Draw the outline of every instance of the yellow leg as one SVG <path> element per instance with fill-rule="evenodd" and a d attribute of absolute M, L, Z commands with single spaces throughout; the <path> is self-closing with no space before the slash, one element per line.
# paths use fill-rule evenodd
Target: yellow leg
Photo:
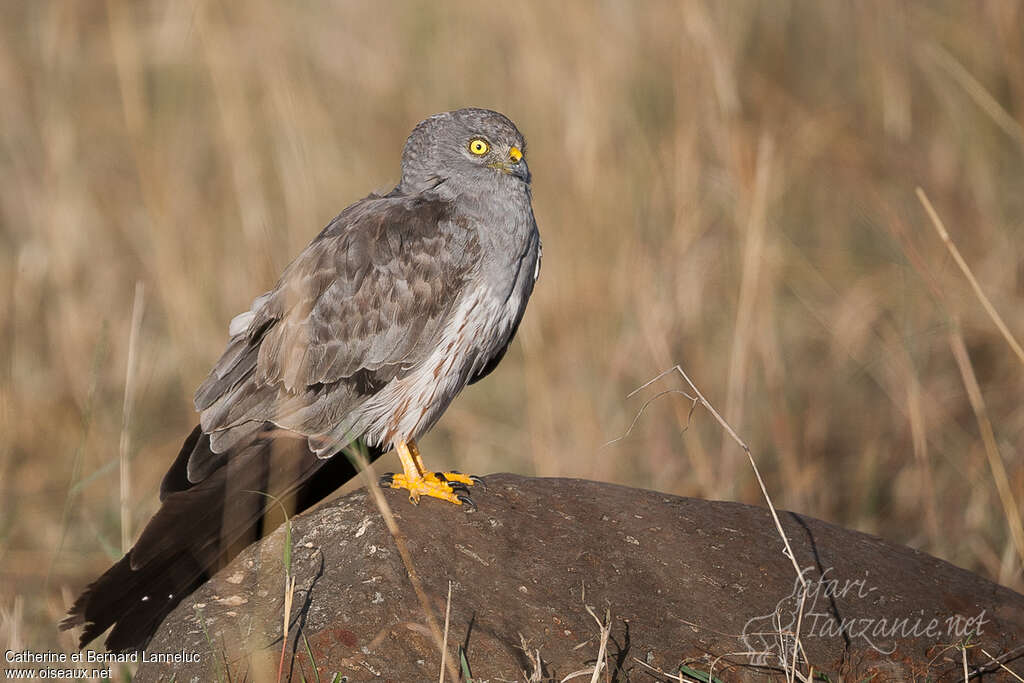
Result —
<path fill-rule="evenodd" d="M 403 469 L 405 477 L 410 481 L 412 481 L 423 478 L 425 473 L 421 457 L 414 441 L 407 442 L 399 441 L 396 445 L 396 450 L 399 456 Z"/>
<path fill-rule="evenodd" d="M 417 505 L 422 495 L 438 498 L 460 505 L 464 503 L 475 507 L 465 486 L 471 486 L 481 480 L 460 473 L 450 472 L 432 473 L 425 468 L 420 452 L 414 440 L 396 442 L 395 447 L 403 467 L 403 474 L 388 474 L 381 478 L 381 486 L 408 490 L 410 502 Z"/>
<path fill-rule="evenodd" d="M 425 476 L 427 472 L 423 462 L 421 454 L 415 441 L 412 439 L 404 443 L 420 476 Z"/>
<path fill-rule="evenodd" d="M 419 450 L 415 440 L 409 440 L 406 445 L 420 474 L 425 477 L 436 476 L 425 467 Z M 462 473 L 448 471 L 440 473 L 443 477 L 449 481 L 459 482 L 471 486 L 480 481 Z"/>

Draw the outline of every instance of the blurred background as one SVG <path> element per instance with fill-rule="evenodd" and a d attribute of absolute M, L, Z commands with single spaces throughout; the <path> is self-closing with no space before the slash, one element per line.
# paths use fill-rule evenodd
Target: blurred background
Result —
<path fill-rule="evenodd" d="M 195 421 L 191 395 L 224 347 L 229 320 L 272 286 L 283 267 L 348 203 L 397 182 L 402 144 L 415 123 L 432 113 L 473 104 L 509 114 L 525 134 L 544 251 L 542 274 L 515 344 L 496 374 L 464 392 L 422 445 L 431 464 L 469 471 L 590 478 L 684 495 L 764 504 L 746 457 L 711 416 L 682 397 L 671 393 L 653 402 L 620 441 L 647 398 L 684 385 L 673 375 L 627 399 L 633 389 L 678 363 L 749 444 L 776 505 L 905 543 L 1021 591 L 1024 581 L 1013 535 L 1024 494 L 1024 369 L 943 245 L 914 190 L 921 186 L 1012 333 L 1024 334 L 1024 2 L 625 2 L 298 2 L 54 2 L 0 4 L 0 647 L 73 648 L 72 638 L 54 627 L 75 594 L 121 553 L 155 509 L 160 478 Z M 968 390 L 973 374 L 980 389 L 973 405 Z M 377 469 L 397 470 L 392 454 Z"/>

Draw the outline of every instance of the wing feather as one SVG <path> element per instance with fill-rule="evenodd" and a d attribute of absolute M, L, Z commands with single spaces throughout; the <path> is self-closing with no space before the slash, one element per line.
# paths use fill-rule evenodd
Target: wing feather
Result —
<path fill-rule="evenodd" d="M 403 376 L 432 351 L 481 254 L 475 231 L 453 216 L 451 204 L 432 195 L 369 197 L 345 210 L 288 266 L 274 290 L 256 299 L 251 311 L 235 318 L 228 348 L 194 396 L 204 432 L 211 433 L 211 450 L 220 453 L 255 432 L 253 426 L 270 422 L 312 437 L 341 422 L 359 428 L 359 404 L 393 379 Z M 201 463 L 189 464 L 189 474 L 207 471 Z"/>

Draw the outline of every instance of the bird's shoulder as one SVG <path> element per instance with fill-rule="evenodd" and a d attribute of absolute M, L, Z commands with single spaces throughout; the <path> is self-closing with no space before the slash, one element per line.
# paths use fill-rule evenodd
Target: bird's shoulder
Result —
<path fill-rule="evenodd" d="M 427 266 L 433 265 L 440 269 L 471 265 L 479 250 L 479 242 L 471 222 L 457 212 L 454 202 L 429 192 L 410 195 L 371 195 L 349 206 L 333 219 L 282 274 L 277 288 L 314 285 L 313 294 L 318 292 L 316 285 L 325 285 L 314 274 L 318 272 L 329 279 L 360 279 L 372 271 L 389 273 L 400 278 L 421 275 L 437 275 Z"/>

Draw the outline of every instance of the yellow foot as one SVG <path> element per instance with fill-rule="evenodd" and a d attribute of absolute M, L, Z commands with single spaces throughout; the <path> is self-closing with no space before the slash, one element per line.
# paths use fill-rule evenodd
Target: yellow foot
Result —
<path fill-rule="evenodd" d="M 480 477 L 473 475 L 466 475 L 456 471 L 442 472 L 434 473 L 435 476 L 443 481 L 456 482 L 471 486 L 479 484 L 482 488 L 486 488 L 486 485 Z"/>
<path fill-rule="evenodd" d="M 396 441 L 394 445 L 404 470 L 403 474 L 387 474 L 380 478 L 380 486 L 387 488 L 396 488 L 408 490 L 410 502 L 417 505 L 420 497 L 424 495 L 441 499 L 460 505 L 466 505 L 468 509 L 477 509 L 470 496 L 468 487 L 478 484 L 483 485 L 483 480 L 478 477 L 464 475 L 457 472 L 429 472 L 424 466 L 417 444 L 412 439 Z"/>
<path fill-rule="evenodd" d="M 476 509 L 476 505 L 470 497 L 468 487 L 479 483 L 483 486 L 483 481 L 478 477 L 466 475 L 456 472 L 443 472 L 433 473 L 427 472 L 421 477 L 410 478 L 405 474 L 388 474 L 381 476 L 380 485 L 385 488 L 403 489 L 409 491 L 409 500 L 414 504 L 418 504 L 420 496 L 425 496 L 437 498 L 459 505 L 465 504 L 468 508 Z"/>

